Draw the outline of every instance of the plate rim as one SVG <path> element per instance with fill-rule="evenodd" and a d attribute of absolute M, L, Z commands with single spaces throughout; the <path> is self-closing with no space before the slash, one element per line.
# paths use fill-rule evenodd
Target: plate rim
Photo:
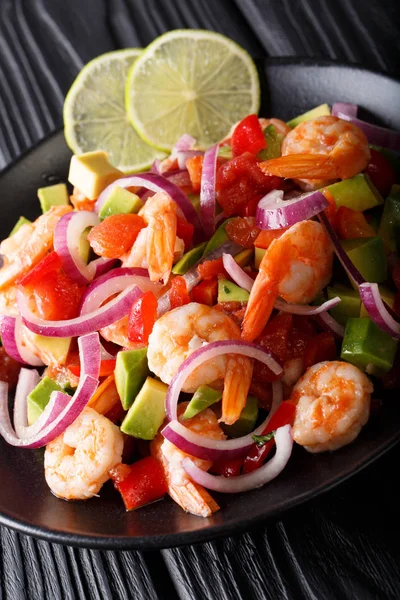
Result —
<path fill-rule="evenodd" d="M 0 512 L 0 525 L 7 527 L 17 532 L 50 542 L 82 548 L 112 550 L 146 549 L 151 550 L 176 547 L 206 542 L 226 536 L 235 535 L 251 529 L 258 523 L 264 523 L 275 519 L 283 513 L 300 506 L 306 502 L 326 493 L 355 475 L 383 456 L 400 441 L 400 429 L 398 434 L 389 439 L 387 443 L 382 444 L 378 452 L 369 453 L 352 471 L 345 474 L 338 474 L 329 481 L 321 484 L 293 498 L 288 498 L 270 514 L 250 516 L 238 523 L 225 523 L 205 529 L 159 535 L 111 537 L 97 534 L 92 535 L 71 533 L 48 528 Z M 272 66 L 286 65 L 314 67 L 327 67 L 332 66 L 341 68 L 358 70 L 385 78 L 400 84 L 400 79 L 396 74 L 383 72 L 375 69 L 365 68 L 362 64 L 304 57 L 255 57 L 256 64 L 261 61 Z M 26 158 L 47 142 L 63 134 L 63 126 L 46 135 L 22 152 L 0 171 L 0 179 Z"/>

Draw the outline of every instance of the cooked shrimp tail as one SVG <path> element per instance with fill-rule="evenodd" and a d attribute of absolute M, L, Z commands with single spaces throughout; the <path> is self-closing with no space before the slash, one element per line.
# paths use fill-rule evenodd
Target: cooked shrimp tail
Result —
<path fill-rule="evenodd" d="M 288 178 L 327 179 L 334 179 L 340 177 L 340 173 L 338 168 L 332 160 L 327 156 L 316 154 L 292 154 L 268 160 L 260 163 L 260 167 L 265 174 Z"/>
<path fill-rule="evenodd" d="M 151 281 L 158 281 L 163 280 L 165 284 L 169 278 L 173 264 L 176 238 L 177 223 L 176 206 L 175 202 L 165 193 L 159 193 L 148 200 L 143 210 L 143 216 L 148 223 L 147 231 L 146 256 Z"/>
<path fill-rule="evenodd" d="M 270 317 L 278 295 L 278 289 L 276 283 L 272 281 L 270 275 L 262 270 L 260 265 L 260 269 L 250 294 L 242 326 L 242 338 L 247 341 L 254 341 L 262 332 Z"/>
<path fill-rule="evenodd" d="M 220 421 L 230 425 L 234 423 L 238 420 L 246 402 L 252 378 L 253 365 L 253 361 L 247 358 L 236 355 L 232 355 L 229 360 L 227 366 L 227 370 L 224 381 L 224 388 L 222 400 L 222 414 Z"/>

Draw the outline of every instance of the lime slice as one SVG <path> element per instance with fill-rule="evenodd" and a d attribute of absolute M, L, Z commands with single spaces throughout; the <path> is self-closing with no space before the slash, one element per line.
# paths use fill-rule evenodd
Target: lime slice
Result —
<path fill-rule="evenodd" d="M 130 121 L 144 141 L 161 150 L 170 150 L 180 136 L 186 132 L 196 138 L 198 148 L 203 149 L 224 138 L 229 132 L 233 124 L 249 114 L 258 112 L 260 101 L 260 88 L 256 67 L 247 52 L 234 42 L 219 34 L 202 30 L 173 30 L 159 37 L 148 46 L 134 64 L 128 76 L 126 95 L 126 106 Z"/>
<path fill-rule="evenodd" d="M 107 151 L 111 163 L 125 173 L 143 170 L 149 167 L 155 158 L 160 158 L 164 155 L 148 145 L 140 138 L 127 119 L 124 98 L 126 81 L 128 72 L 134 62 L 141 53 L 142 49 L 127 49 L 106 53 L 92 60 L 81 71 L 68 92 L 64 105 L 64 124 L 66 141 L 71 150 L 76 154 L 99 150 Z"/>

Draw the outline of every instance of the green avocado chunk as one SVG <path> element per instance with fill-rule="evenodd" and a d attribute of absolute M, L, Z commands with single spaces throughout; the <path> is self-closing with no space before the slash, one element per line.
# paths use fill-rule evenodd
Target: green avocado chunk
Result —
<path fill-rule="evenodd" d="M 179 275 L 184 275 L 190 268 L 196 264 L 198 260 L 202 257 L 206 244 L 206 242 L 204 242 L 193 248 L 184 254 L 180 260 L 174 265 L 172 269 L 172 273 Z"/>
<path fill-rule="evenodd" d="M 360 272 L 366 281 L 380 283 L 385 281 L 388 277 L 387 260 L 382 239 L 378 236 L 375 237 L 344 240 L 341 243 L 344 250 L 355 266 Z"/>
<path fill-rule="evenodd" d="M 329 185 L 326 189 L 332 193 L 337 207 L 343 206 L 358 211 L 364 211 L 383 203 L 383 198 L 372 183 L 368 175 L 363 174 L 359 174 L 351 178 Z"/>
<path fill-rule="evenodd" d="M 63 205 L 69 205 L 69 197 L 66 185 L 63 183 L 58 184 L 38 189 L 37 193 L 43 213 L 47 212 L 52 206 Z"/>
<path fill-rule="evenodd" d="M 49 377 L 45 376 L 30 393 L 27 398 L 27 410 L 28 424 L 29 426 L 35 423 L 42 413 L 50 400 L 50 396 L 53 391 L 64 391 L 61 386 Z"/>
<path fill-rule="evenodd" d="M 258 403 L 256 398 L 252 396 L 248 396 L 245 407 L 243 409 L 238 420 L 233 425 L 227 425 L 221 422 L 221 427 L 226 435 L 234 438 L 246 435 L 253 431 L 258 415 Z"/>
<path fill-rule="evenodd" d="M 137 349 L 118 352 L 116 360 L 115 372 L 115 381 L 117 389 L 122 405 L 125 410 L 129 409 L 147 377 L 149 372 L 147 360 L 147 347 Z"/>
<path fill-rule="evenodd" d="M 383 241 L 385 248 L 387 252 L 400 252 L 400 185 L 393 185 L 390 192 L 385 201 L 384 207 L 378 232 Z"/>
<path fill-rule="evenodd" d="M 38 348 L 40 348 L 41 354 L 47 365 L 48 364 L 53 364 L 64 365 L 66 362 L 72 340 L 72 337 L 64 338 L 59 338 L 44 336 L 39 334 L 31 333 L 31 339 L 34 345 Z"/>
<path fill-rule="evenodd" d="M 138 213 L 143 204 L 143 203 L 137 195 L 130 192 L 129 190 L 117 186 L 113 188 L 104 204 L 102 206 L 99 212 L 99 216 L 100 220 L 104 220 L 106 217 L 117 214 Z"/>
<path fill-rule="evenodd" d="M 9 235 L 9 237 L 13 236 L 23 225 L 32 223 L 32 222 L 23 216 L 20 216 L 18 220 L 11 231 Z"/>
<path fill-rule="evenodd" d="M 266 148 L 262 149 L 258 154 L 258 158 L 262 160 L 267 160 L 281 156 L 281 148 L 282 142 L 285 136 L 277 132 L 274 125 L 268 125 L 263 131 L 264 136 L 266 141 Z"/>
<path fill-rule="evenodd" d="M 213 404 L 219 401 L 222 397 L 222 391 L 216 390 L 206 385 L 201 385 L 196 391 L 192 397 L 183 414 L 181 418 L 185 420 L 193 417 Z"/>
<path fill-rule="evenodd" d="M 226 231 L 226 224 L 233 218 L 228 218 L 219 226 L 213 235 L 208 242 L 204 250 L 203 254 L 204 258 L 214 250 L 223 244 L 230 239 Z"/>
<path fill-rule="evenodd" d="M 327 116 L 332 115 L 328 104 L 322 104 L 294 118 L 287 122 L 288 125 L 293 128 L 300 124 L 300 123 L 315 119 L 322 116 Z"/>
<path fill-rule="evenodd" d="M 168 390 L 167 385 L 150 377 L 147 377 L 139 393 L 136 397 L 125 418 L 121 425 L 122 432 L 137 438 L 148 440 L 152 440 L 156 435 L 166 416 L 165 406 L 165 402 Z"/>
<path fill-rule="evenodd" d="M 266 252 L 266 249 L 255 247 L 255 255 L 254 260 L 255 268 L 258 270 L 262 259 Z"/>
<path fill-rule="evenodd" d="M 249 298 L 249 292 L 228 280 L 222 278 L 218 280 L 218 303 L 225 302 L 247 302 Z"/>
<path fill-rule="evenodd" d="M 355 318 L 360 316 L 360 310 L 361 302 L 359 294 L 356 290 L 353 289 L 340 284 L 336 284 L 333 286 L 327 288 L 327 293 L 328 299 L 332 299 L 336 297 L 340 297 L 341 301 L 338 305 L 332 308 L 329 312 L 335 320 L 336 319 L 341 325 L 345 326 L 348 319 L 352 317 Z"/>
<path fill-rule="evenodd" d="M 346 361 L 351 363 L 370 374 L 380 376 L 386 373 L 392 368 L 396 352 L 398 342 L 387 333 L 383 331 L 369 318 L 349 318 L 346 325 L 341 352 L 341 358 Z"/>

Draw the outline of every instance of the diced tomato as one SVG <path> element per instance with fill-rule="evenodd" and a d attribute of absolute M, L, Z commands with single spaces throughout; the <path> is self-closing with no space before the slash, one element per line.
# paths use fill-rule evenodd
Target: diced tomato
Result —
<path fill-rule="evenodd" d="M 167 492 L 167 487 L 162 469 L 158 463 L 151 455 L 132 464 L 126 469 L 126 465 L 122 466 L 117 465 L 110 471 L 110 475 L 114 483 L 115 488 L 120 492 L 124 503 L 127 510 L 133 510 L 162 498 Z"/>
<path fill-rule="evenodd" d="M 303 359 L 304 361 L 304 368 L 306 369 L 313 365 L 323 361 L 333 361 L 337 356 L 337 350 L 335 340 L 332 334 L 328 332 L 322 332 L 308 342 L 305 348 Z"/>
<path fill-rule="evenodd" d="M 157 300 L 153 292 L 149 291 L 141 295 L 133 304 L 129 313 L 128 328 L 127 334 L 130 341 L 147 344 L 149 336 L 154 326 L 157 316 Z"/>
<path fill-rule="evenodd" d="M 171 282 L 171 287 L 169 291 L 169 296 L 171 308 L 172 309 L 182 306 L 186 304 L 190 303 L 190 297 L 185 279 L 181 276 L 175 276 Z"/>
<path fill-rule="evenodd" d="M 255 217 L 258 204 L 261 199 L 264 195 L 265 194 L 257 194 L 252 198 L 244 205 L 238 209 L 238 215 L 242 217 Z"/>
<path fill-rule="evenodd" d="M 362 212 L 353 210 L 342 205 L 337 211 L 336 216 L 336 229 L 338 234 L 341 239 L 350 239 L 374 237 L 376 234 L 372 227 L 370 226 Z"/>
<path fill-rule="evenodd" d="M 32 290 L 36 283 L 40 281 L 43 277 L 52 272 L 60 270 L 62 265 L 61 260 L 58 254 L 54 251 L 52 251 L 44 258 L 31 270 L 16 283 L 18 283 L 28 290 Z"/>
<path fill-rule="evenodd" d="M 234 157 L 241 155 L 246 152 L 249 152 L 256 155 L 262 149 L 266 148 L 266 141 L 260 124 L 257 115 L 252 114 L 245 117 L 235 128 L 231 140 L 232 153 Z"/>
<path fill-rule="evenodd" d="M 390 191 L 392 185 L 396 183 L 397 178 L 396 173 L 388 159 L 380 152 L 371 148 L 371 157 L 368 165 L 365 171 L 369 176 L 372 182 L 381 194 L 385 198 Z"/>
<path fill-rule="evenodd" d="M 239 475 L 243 464 L 243 460 L 242 456 L 237 458 L 226 460 L 219 460 L 214 462 L 211 468 L 211 472 L 217 475 L 221 475 L 225 477 L 234 477 Z"/>
<path fill-rule="evenodd" d="M 116 363 L 116 359 L 108 359 L 106 360 L 102 360 L 100 364 L 100 370 L 99 377 L 106 377 L 110 375 L 114 372 Z M 69 365 L 68 368 L 75 376 L 79 377 L 80 375 L 81 369 L 80 365 Z"/>
<path fill-rule="evenodd" d="M 217 278 L 201 281 L 192 291 L 192 298 L 194 302 L 211 306 L 215 305 L 217 301 L 218 291 L 218 283 Z"/>
<path fill-rule="evenodd" d="M 204 159 L 203 156 L 194 156 L 186 161 L 186 167 L 189 173 L 190 178 L 193 190 L 193 193 L 199 193 L 201 186 L 201 181 L 203 162 Z"/>
<path fill-rule="evenodd" d="M 287 340 L 286 356 L 284 360 L 289 360 L 297 358 L 302 358 L 306 347 L 309 342 L 316 337 L 317 333 L 314 326 L 308 317 L 297 315 L 293 315 L 293 325 Z"/>
<path fill-rule="evenodd" d="M 190 248 L 193 236 L 194 230 L 194 226 L 190 223 L 184 219 L 177 217 L 177 228 L 176 233 L 179 238 L 183 240 L 185 248 L 186 253 Z"/>
<path fill-rule="evenodd" d="M 134 214 L 116 214 L 108 217 L 98 225 L 92 228 L 88 235 L 88 240 L 95 253 L 100 256 L 108 258 L 118 258 L 132 247 L 141 229 L 147 225 L 141 216 Z"/>
<path fill-rule="evenodd" d="M 0 380 L 8 384 L 10 390 L 12 390 L 16 387 L 20 371 L 22 365 L 9 356 L 6 352 L 4 347 L 0 345 Z"/>
<path fill-rule="evenodd" d="M 259 408 L 266 410 L 270 410 L 272 402 L 272 385 L 269 383 L 261 383 L 256 381 L 252 381 L 249 390 L 249 394 L 255 396 L 257 399 Z"/>
<path fill-rule="evenodd" d="M 259 234 L 260 230 L 256 225 L 254 217 L 237 217 L 229 220 L 225 227 L 227 233 L 231 240 L 240 245 L 246 248 L 253 248 L 255 240 Z"/>
<path fill-rule="evenodd" d="M 210 279 L 214 278 L 219 275 L 227 276 L 226 272 L 224 268 L 222 258 L 217 258 L 219 259 L 205 261 L 198 265 L 197 269 L 201 278 L 204 279 Z"/>
<path fill-rule="evenodd" d="M 106 417 L 115 424 L 120 424 L 123 420 L 127 412 L 123 407 L 121 403 L 122 402 L 118 402 L 106 413 L 105 414 Z"/>
<path fill-rule="evenodd" d="M 261 230 L 254 242 L 254 246 L 263 249 L 267 249 L 274 240 L 279 238 L 288 228 L 281 228 L 283 229 L 271 230 Z"/>
<path fill-rule="evenodd" d="M 239 327 L 241 327 L 246 309 L 247 305 L 247 301 L 246 303 L 232 301 L 230 302 L 224 302 L 218 303 L 215 307 L 231 317 Z"/>
<path fill-rule="evenodd" d="M 337 213 L 336 203 L 333 194 L 328 189 L 324 188 L 322 191 L 323 194 L 328 201 L 329 202 L 329 206 L 324 211 L 327 218 L 334 229 L 336 229 L 336 211 Z"/>
<path fill-rule="evenodd" d="M 265 435 L 272 432 L 278 428 L 288 424 L 292 425 L 294 421 L 296 408 L 295 404 L 288 401 L 283 401 L 272 416 L 261 435 Z M 243 470 L 244 474 L 254 471 L 261 466 L 276 442 L 273 439 L 261 446 L 253 445 L 244 461 Z"/>
<path fill-rule="evenodd" d="M 282 313 L 273 317 L 266 325 L 263 332 L 256 342 L 266 350 L 272 352 L 277 359 L 282 365 L 286 359 L 288 340 L 292 328 L 293 318 L 290 313 Z M 269 383 L 280 379 L 283 375 L 276 375 L 265 365 L 255 361 L 254 368 L 253 377 L 256 382 Z"/>
<path fill-rule="evenodd" d="M 73 193 L 70 197 L 71 204 L 73 205 L 75 209 L 79 211 L 82 210 L 93 211 L 96 203 L 96 199 L 92 200 L 88 199 L 78 188 L 74 187 Z"/>
<path fill-rule="evenodd" d="M 216 188 L 217 201 L 223 209 L 225 216 L 230 216 L 242 210 L 256 195 L 263 195 L 272 190 L 280 187 L 282 179 L 278 177 L 266 175 L 260 170 L 256 155 L 245 153 L 223 164 L 217 169 Z"/>

